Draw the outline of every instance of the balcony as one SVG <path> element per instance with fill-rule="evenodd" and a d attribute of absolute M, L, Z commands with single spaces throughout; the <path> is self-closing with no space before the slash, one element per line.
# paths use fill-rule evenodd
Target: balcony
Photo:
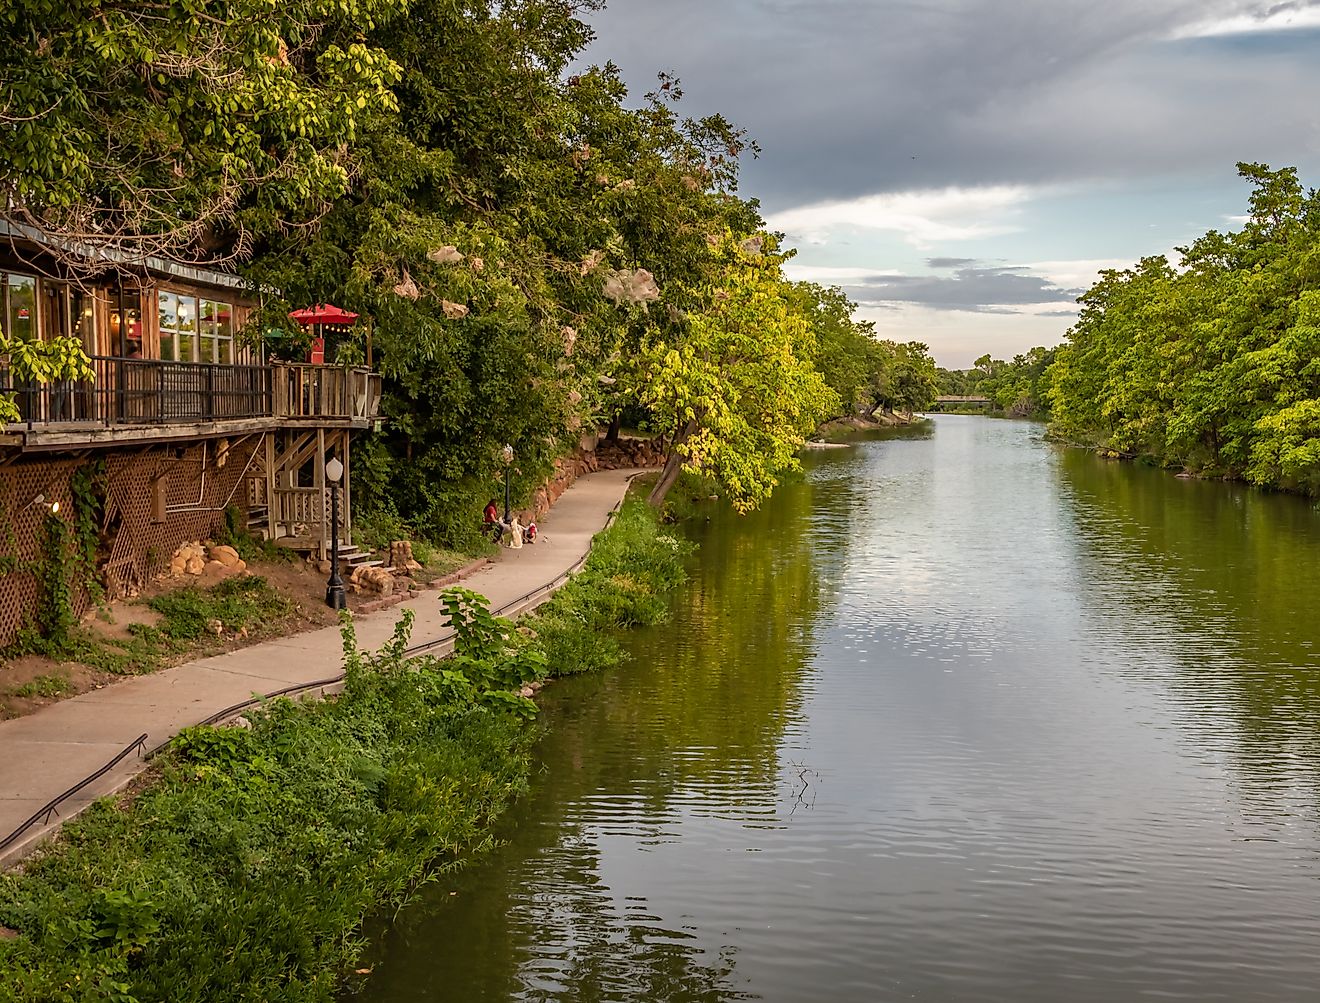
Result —
<path fill-rule="evenodd" d="M 377 416 L 380 399 L 380 376 L 365 369 L 300 364 L 226 365 L 96 356 L 91 361 L 96 377 L 93 381 L 68 381 L 47 385 L 15 385 L 6 366 L 0 365 L 0 392 L 12 392 L 22 420 L 1 430 L 12 444 L 18 436 L 26 448 L 67 448 L 146 439 L 169 440 L 298 425 L 365 429 Z"/>

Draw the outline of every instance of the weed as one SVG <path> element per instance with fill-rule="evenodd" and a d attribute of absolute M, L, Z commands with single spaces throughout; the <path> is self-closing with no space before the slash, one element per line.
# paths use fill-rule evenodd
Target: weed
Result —
<path fill-rule="evenodd" d="M 11 691 L 14 696 L 26 698 L 40 697 L 45 698 L 53 698 L 73 692 L 74 686 L 67 677 L 53 674 L 42 674 Z"/>
<path fill-rule="evenodd" d="M 294 611 L 293 604 L 258 576 L 237 576 L 229 579 L 209 589 L 190 587 L 163 594 L 148 601 L 148 605 L 163 617 L 158 633 L 169 639 L 177 641 L 197 641 L 213 631 L 217 621 L 224 630 L 236 631 L 245 628 L 252 632 L 267 634 L 284 622 Z"/>

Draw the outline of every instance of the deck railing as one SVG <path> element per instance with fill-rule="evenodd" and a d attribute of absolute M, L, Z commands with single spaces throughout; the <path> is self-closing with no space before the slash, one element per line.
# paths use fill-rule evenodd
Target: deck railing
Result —
<path fill-rule="evenodd" d="M 0 393 L 12 393 L 23 423 L 28 429 L 46 426 L 105 426 L 177 424 L 270 417 L 309 419 L 366 419 L 376 417 L 380 400 L 380 376 L 365 369 L 278 363 L 267 365 L 228 365 L 96 356 L 90 358 L 95 380 L 37 384 L 14 381 L 5 360 L 0 358 Z"/>
<path fill-rule="evenodd" d="M 302 419 L 328 417 L 351 418 L 374 418 L 378 412 L 381 392 L 381 376 L 366 369 L 281 363 L 274 366 L 273 401 L 276 416 Z"/>

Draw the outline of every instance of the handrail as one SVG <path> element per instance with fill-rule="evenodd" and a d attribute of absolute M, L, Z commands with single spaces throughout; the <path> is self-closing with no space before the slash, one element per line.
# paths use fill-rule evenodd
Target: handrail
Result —
<path fill-rule="evenodd" d="M 44 816 L 47 824 L 52 813 L 58 814 L 57 809 L 60 804 L 112 769 L 135 749 L 143 749 L 149 734 L 143 733 L 113 758 L 104 766 L 75 785 L 69 788 L 53 799 L 27 819 L 0 842 L 0 851 L 4 850 L 15 841 L 29 827 Z"/>
<path fill-rule="evenodd" d="M 33 824 L 45 815 L 48 824 L 50 814 L 56 811 L 57 806 L 109 771 L 136 748 L 144 748 L 149 734 L 144 733 L 100 769 L 53 799 L 0 841 L 1 853 Z M 230 706 L 203 719 L 198 725 L 212 725 L 272 699 L 338 684 L 346 679 L 346 672 L 312 682 L 295 684 Z M 590 547 L 586 554 L 552 580 L 499 607 L 492 615 L 499 616 L 542 593 L 556 588 L 582 569 L 591 554 Z M 404 654 L 411 657 L 454 640 L 452 636 L 419 643 L 406 648 Z M 623 503 L 623 498 L 609 511 L 604 527 L 595 535 L 605 532 L 612 526 Z M 151 759 L 168 747 L 176 736 L 172 736 L 154 748 L 143 753 L 143 759 Z M 644 471 L 639 471 L 626 478 L 630 482 Z"/>
<path fill-rule="evenodd" d="M 66 380 L 45 384 L 16 382 L 7 366 L 0 366 L 0 393 L 13 393 L 25 427 L 155 425 L 274 417 L 291 418 L 375 419 L 379 411 L 382 383 L 380 375 L 365 368 L 275 362 L 267 364 L 199 362 L 96 355 L 88 357 L 95 377 L 89 380 Z"/>

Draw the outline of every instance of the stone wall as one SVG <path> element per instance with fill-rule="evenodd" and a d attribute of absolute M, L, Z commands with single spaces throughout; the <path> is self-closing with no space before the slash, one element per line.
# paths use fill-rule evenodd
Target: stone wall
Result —
<path fill-rule="evenodd" d="M 532 506 L 517 513 L 519 520 L 525 524 L 529 520 L 538 521 L 575 481 L 584 474 L 602 470 L 658 468 L 664 464 L 665 450 L 658 440 L 625 438 L 614 441 L 586 438 L 574 453 L 556 461 L 554 475 L 534 493 Z"/>

